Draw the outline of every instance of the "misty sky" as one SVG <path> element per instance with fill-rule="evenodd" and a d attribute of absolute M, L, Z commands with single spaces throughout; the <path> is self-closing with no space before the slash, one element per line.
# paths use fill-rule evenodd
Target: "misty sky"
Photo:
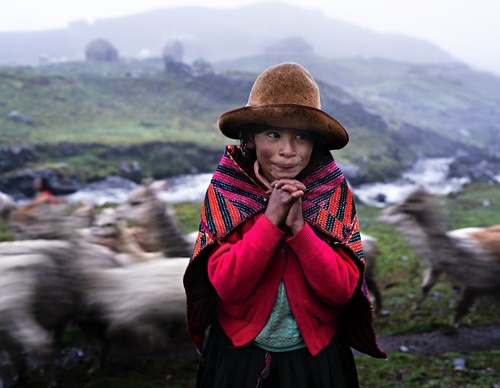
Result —
<path fill-rule="evenodd" d="M 321 9 L 331 18 L 347 21 L 380 32 L 401 33 L 432 42 L 453 56 L 480 70 L 491 71 L 500 74 L 500 0 L 282 0 L 282 2 L 306 8 Z M 35 30 L 66 27 L 70 22 L 83 19 L 90 22 L 96 19 L 128 15 L 157 8 L 173 7 L 193 5 L 217 8 L 232 8 L 251 3 L 263 2 L 272 0 L 133 0 L 88 0 L 75 2 L 66 0 L 14 0 L 2 2 L 0 18 L 0 32 Z"/>

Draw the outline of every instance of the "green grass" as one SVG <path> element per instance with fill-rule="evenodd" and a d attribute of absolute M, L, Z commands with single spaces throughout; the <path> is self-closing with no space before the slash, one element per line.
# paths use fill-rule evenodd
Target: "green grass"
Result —
<path fill-rule="evenodd" d="M 3 144 L 15 144 L 19 143 L 40 144 L 67 142 L 83 143 L 122 144 L 141 143 L 160 140 L 172 142 L 196 140 L 200 144 L 222 143 L 223 138 L 216 131 L 215 125 L 218 115 L 230 107 L 198 92 L 200 85 L 187 83 L 185 79 L 160 73 L 150 76 L 144 76 L 139 79 L 114 76 L 103 76 L 85 73 L 63 73 L 59 70 L 55 71 L 15 68 L 0 68 L 0 111 L 6 113 L 0 115 L 1 136 Z M 14 110 L 29 117 L 35 124 L 31 126 L 7 120 L 7 113 Z"/>
<path fill-rule="evenodd" d="M 438 356 L 413 355 L 404 353 L 390 353 L 388 361 L 380 360 L 362 356 L 356 359 L 359 376 L 362 388 L 409 388 L 413 387 L 430 388 L 480 388 L 491 387 L 499 382 L 500 350 L 484 352 L 475 352 L 465 355 L 454 353 L 448 353 Z M 466 371 L 453 371 L 453 361 L 457 358 L 464 358 L 466 362 Z"/>

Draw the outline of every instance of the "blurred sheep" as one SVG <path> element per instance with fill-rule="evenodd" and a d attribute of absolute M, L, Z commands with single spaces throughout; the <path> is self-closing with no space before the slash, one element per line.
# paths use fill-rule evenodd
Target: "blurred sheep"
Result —
<path fill-rule="evenodd" d="M 425 267 L 421 296 L 414 307 L 418 309 L 442 273 L 446 274 L 453 285 L 460 289 L 460 298 L 449 331 L 454 332 L 458 327 L 460 320 L 469 313 L 470 309 L 477 297 L 485 295 L 498 295 L 500 290 L 500 225 L 487 228 L 469 228 L 452 231 L 448 231 L 445 224 L 445 220 L 434 200 L 425 190 L 419 189 L 409 195 L 402 203 L 386 208 L 380 216 L 380 221 L 386 223 L 395 225 L 422 260 Z"/>
<path fill-rule="evenodd" d="M 50 282 L 43 280 L 44 274 L 41 270 L 32 285 L 33 289 L 43 288 L 48 301 L 54 300 L 50 284 L 64 284 L 66 288 L 61 287 L 68 297 L 72 297 L 72 303 L 66 308 L 61 307 L 60 313 L 66 312 L 69 320 L 78 325 L 89 340 L 99 344 L 97 350 L 99 354 L 93 369 L 100 367 L 106 358 L 112 345 L 126 336 L 144 341 L 152 336 L 156 338 L 171 339 L 174 332 L 181 328 L 185 331 L 185 296 L 182 279 L 189 257 L 164 260 L 151 260 L 139 263 L 137 258 L 132 258 L 130 252 L 119 254 L 105 246 L 90 242 L 78 232 L 72 214 L 67 214 L 66 209 L 51 205 L 41 205 L 24 210 L 12 218 L 13 225 L 19 238 L 45 238 L 36 243 L 32 240 L 18 241 L 29 252 L 37 254 L 43 241 L 47 244 L 67 244 L 69 248 L 62 254 L 48 250 L 47 254 L 53 259 L 57 255 L 55 270 L 59 278 L 55 276 Z M 105 212 L 102 216 L 110 215 L 112 221 L 114 216 Z M 37 300 L 33 303 L 41 305 L 42 301 Z"/>
<path fill-rule="evenodd" d="M 116 209 L 116 213 L 117 217 L 132 222 L 143 230 L 139 233 L 138 240 L 142 247 L 147 251 L 162 251 L 166 257 L 191 257 L 194 245 L 194 239 L 185 235 L 182 231 L 176 220 L 174 211 L 163 201 L 158 198 L 156 191 L 152 185 L 145 182 L 142 186 L 132 191 L 129 195 L 125 203 L 120 206 Z"/>
<path fill-rule="evenodd" d="M 151 342 L 157 344 L 178 340 L 179 328 L 183 334 L 186 326 L 185 297 L 182 279 L 189 258 L 172 258 L 168 260 L 155 260 L 132 264 L 119 268 L 111 268 L 99 270 L 89 269 L 79 279 L 78 287 L 82 293 L 82 309 L 87 323 L 100 323 L 102 330 L 98 336 L 101 344 L 99 356 L 91 370 L 92 372 L 104 365 L 113 343 L 124 338 L 138 340 L 144 344 Z"/>
<path fill-rule="evenodd" d="M 365 261 L 365 279 L 369 290 L 374 299 L 374 308 L 376 316 L 381 314 L 383 305 L 382 300 L 382 294 L 378 285 L 377 278 L 377 262 L 378 250 L 376 240 L 375 238 L 367 234 L 361 233 L 361 238 L 362 242 Z"/>
<path fill-rule="evenodd" d="M 164 258 L 163 252 L 147 252 L 140 246 L 136 240 L 127 229 L 125 220 L 121 219 L 117 219 L 114 209 L 104 209 L 101 213 L 97 214 L 86 236 L 87 240 L 93 243 L 104 245 L 116 253 L 126 254 L 135 261 L 144 261 L 153 259 Z"/>
<path fill-rule="evenodd" d="M 76 301 L 72 288 L 74 281 L 71 272 L 63 269 L 64 264 L 74 251 L 67 242 L 54 240 L 28 240 L 0 243 L 0 344 L 8 354 L 13 368 L 13 381 L 22 386 L 26 381 L 27 365 L 27 355 L 35 356 L 46 370 L 49 385 L 54 383 L 54 355 L 62 332 L 73 316 Z"/>

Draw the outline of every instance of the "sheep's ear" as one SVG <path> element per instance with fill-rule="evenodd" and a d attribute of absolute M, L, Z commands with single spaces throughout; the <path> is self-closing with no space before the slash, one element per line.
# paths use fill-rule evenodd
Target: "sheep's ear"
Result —
<path fill-rule="evenodd" d="M 142 184 L 146 187 L 148 187 L 155 181 L 151 178 L 145 178 L 142 180 Z"/>
<path fill-rule="evenodd" d="M 103 208 L 101 212 L 103 214 L 109 215 L 113 215 L 116 214 L 116 210 L 115 209 L 111 207 L 106 207 L 108 208 Z"/>
<path fill-rule="evenodd" d="M 155 182 L 151 183 L 150 188 L 151 188 L 157 192 L 167 190 L 169 189 L 169 185 L 167 180 L 160 180 L 158 181 L 153 181 Z"/>

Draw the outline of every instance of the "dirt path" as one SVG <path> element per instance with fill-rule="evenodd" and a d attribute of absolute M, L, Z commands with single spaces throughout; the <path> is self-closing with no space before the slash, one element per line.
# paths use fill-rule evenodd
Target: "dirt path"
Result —
<path fill-rule="evenodd" d="M 403 351 L 413 354 L 438 355 L 449 352 L 457 352 L 466 354 L 475 351 L 496 350 L 500 350 L 500 326 L 479 326 L 467 328 L 468 327 L 460 328 L 455 335 L 446 335 L 441 331 L 437 331 L 425 333 L 409 334 L 381 337 L 378 340 L 380 347 L 388 353 L 394 352 Z"/>

